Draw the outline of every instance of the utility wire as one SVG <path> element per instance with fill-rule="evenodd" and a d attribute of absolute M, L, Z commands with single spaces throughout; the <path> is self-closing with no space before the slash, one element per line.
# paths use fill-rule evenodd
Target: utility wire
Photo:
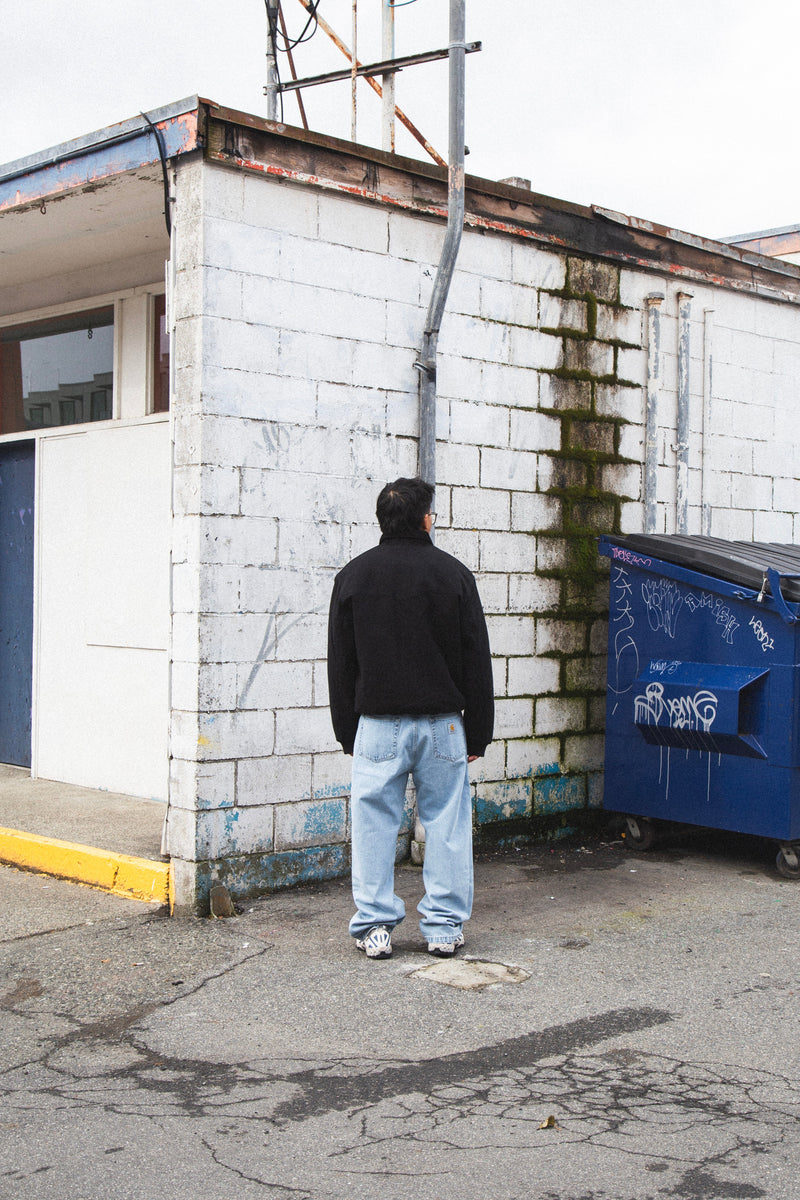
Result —
<path fill-rule="evenodd" d="M 286 52 L 292 50 L 297 46 L 311 40 L 318 28 L 317 13 L 321 0 L 315 0 L 310 9 L 307 21 L 300 34 L 295 38 L 289 38 L 282 30 L 278 30 L 277 25 L 272 29 L 275 44 L 278 49 L 277 41 L 279 33 L 284 44 L 279 48 Z M 264 1 L 268 19 L 270 21 L 270 11 L 267 0 Z"/>
<path fill-rule="evenodd" d="M 275 70 L 277 78 L 278 92 L 280 100 L 280 121 L 284 122 L 284 106 L 280 70 L 277 54 L 280 50 L 289 56 L 291 66 L 291 53 L 294 48 L 311 40 L 318 28 L 317 13 L 321 0 L 315 0 L 310 9 L 308 18 L 300 34 L 295 38 L 289 38 L 287 34 L 279 0 L 277 8 L 280 19 L 280 28 L 277 20 L 273 19 L 273 11 L 270 7 L 268 0 L 264 0 L 266 14 L 272 44 L 275 54 Z M 305 114 L 301 105 L 301 113 L 305 124 Z"/>
<path fill-rule="evenodd" d="M 297 102 L 303 126 L 308 131 L 309 126 L 302 97 L 301 89 L 298 89 L 296 93 Z M 296 81 L 298 77 L 294 62 L 293 54 L 291 49 L 287 47 L 286 52 L 292 78 Z M 285 40 L 287 35 L 285 22 L 282 7 L 279 2 L 278 9 L 278 18 Z"/>

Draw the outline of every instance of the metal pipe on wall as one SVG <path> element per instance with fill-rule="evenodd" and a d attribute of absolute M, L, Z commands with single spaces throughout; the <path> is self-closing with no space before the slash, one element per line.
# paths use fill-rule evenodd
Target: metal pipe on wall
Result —
<path fill-rule="evenodd" d="M 266 0 L 267 18 L 267 81 L 265 91 L 267 102 L 267 120 L 278 121 L 278 97 L 279 77 L 277 63 L 277 38 L 278 0 Z"/>
<path fill-rule="evenodd" d="M 177 263 L 177 231 L 170 220 L 169 233 L 169 255 L 165 265 L 165 322 L 169 350 L 168 377 L 170 457 L 170 503 L 171 513 L 175 513 L 176 441 L 176 313 L 175 298 Z M 161 855 L 166 858 L 170 856 L 169 839 L 169 824 L 171 813 L 171 784 L 169 768 L 167 763 L 166 797 L 161 834 Z M 168 622 L 168 701 L 170 714 L 172 713 L 174 660 L 173 645 L 173 620 Z M 174 613 L 175 558 L 172 544 L 170 544 L 169 559 L 169 612 Z M 173 165 L 169 179 L 169 192 L 168 201 L 170 205 L 177 200 L 177 171 Z M 170 720 L 169 738 L 171 743 L 172 731 L 172 720 Z M 168 751 L 171 757 L 172 751 L 171 744 Z"/>
<path fill-rule="evenodd" d="M 381 78 L 382 96 L 382 149 L 390 154 L 395 152 L 395 72 L 389 72 Z M 393 0 L 383 0 L 382 19 L 382 56 L 385 62 L 395 58 L 395 16 Z"/>
<path fill-rule="evenodd" d="M 713 377 L 713 335 L 714 309 L 705 309 L 704 314 L 703 353 L 703 410 L 701 476 L 701 533 L 707 536 L 711 536 L 711 505 L 709 497 L 710 473 L 707 464 L 707 457 L 710 449 L 711 427 L 711 401 Z"/>
<path fill-rule="evenodd" d="M 644 472 L 644 533 L 656 533 L 657 527 L 658 421 L 658 398 L 661 381 L 660 322 L 660 307 L 664 299 L 663 294 L 654 294 L 646 297 L 647 347 L 647 367 Z"/>
<path fill-rule="evenodd" d="M 352 48 L 351 73 L 351 138 L 352 142 L 357 142 L 357 61 L 358 23 L 357 0 L 352 0 L 351 32 Z"/>
<path fill-rule="evenodd" d="M 449 69 L 449 155 L 448 178 L 448 223 L 425 323 L 421 356 L 415 365 L 419 371 L 419 475 L 434 486 L 436 481 L 436 357 L 441 322 L 463 231 L 465 201 L 464 189 L 465 27 L 465 0 L 450 0 Z"/>
<path fill-rule="evenodd" d="M 679 292 L 677 296 L 678 302 L 678 393 L 676 439 L 676 533 L 684 535 L 688 534 L 689 497 L 688 492 L 689 469 L 690 399 L 690 338 L 691 294 Z"/>

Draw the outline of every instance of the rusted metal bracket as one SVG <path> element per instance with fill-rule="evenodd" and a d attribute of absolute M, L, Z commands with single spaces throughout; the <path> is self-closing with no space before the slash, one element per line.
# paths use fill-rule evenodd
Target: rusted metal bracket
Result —
<path fill-rule="evenodd" d="M 326 83 L 342 81 L 351 78 L 353 73 L 361 78 L 397 72 L 408 66 L 420 64 L 447 58 L 449 54 L 449 47 L 438 50 L 386 60 L 368 65 L 358 65 L 354 71 L 348 69 L 291 81 L 287 83 L 280 83 L 279 91 L 291 91 Z M 463 43 L 466 54 L 482 50 L 482 42 Z"/>
<path fill-rule="evenodd" d="M 446 168 L 447 163 L 399 107 L 395 106 L 394 111 L 397 118 L 430 156 L 440 166 Z M 319 26 L 351 63 L 357 67 L 361 66 L 354 54 L 319 13 L 314 9 L 315 18 Z M 383 90 L 380 84 L 370 75 L 366 75 L 364 80 L 376 93 L 379 97 L 383 97 Z M 311 0 L 297 0 L 308 13 L 312 11 Z M 345 77 L 352 76 L 352 64 Z"/>

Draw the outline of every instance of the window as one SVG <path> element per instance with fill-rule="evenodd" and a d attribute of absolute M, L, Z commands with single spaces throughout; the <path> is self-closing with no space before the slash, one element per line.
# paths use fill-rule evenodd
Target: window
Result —
<path fill-rule="evenodd" d="M 112 416 L 114 348 L 114 307 L 110 306 L 0 330 L 0 433 L 5 434 L 88 421 L 109 420 Z"/>
<path fill-rule="evenodd" d="M 59 402 L 59 411 L 60 415 L 59 424 L 64 425 L 73 424 L 83 419 L 79 414 L 82 409 L 82 397 L 78 397 L 72 396 Z"/>
<path fill-rule="evenodd" d="M 156 295 L 154 299 L 154 333 L 153 412 L 167 412 L 169 408 L 169 339 L 166 318 L 166 300 L 164 295 Z"/>

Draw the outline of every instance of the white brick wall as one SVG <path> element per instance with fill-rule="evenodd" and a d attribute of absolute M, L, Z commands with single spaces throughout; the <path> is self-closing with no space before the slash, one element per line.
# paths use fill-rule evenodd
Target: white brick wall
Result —
<path fill-rule="evenodd" d="M 537 731 L 536 737 L 520 740 L 509 740 L 507 748 L 507 773 L 509 778 L 529 776 L 536 773 L 537 768 L 548 767 L 558 763 L 561 755 L 559 738 L 541 736 L 541 731 Z"/>
<path fill-rule="evenodd" d="M 543 612 L 556 607 L 559 601 L 560 585 L 557 580 L 539 577 L 531 571 L 523 574 L 513 573 L 508 576 L 509 594 L 509 609 L 513 612 L 517 611 L 530 612 Z"/>
<path fill-rule="evenodd" d="M 495 732 L 498 739 L 529 737 L 533 731 L 533 701 L 529 699 L 498 699 L 495 703 Z"/>
<path fill-rule="evenodd" d="M 555 418 L 538 412 L 512 410 L 511 415 L 511 443 L 513 447 L 540 452 L 548 450 L 559 450 L 561 443 L 561 423 Z"/>
<path fill-rule="evenodd" d="M 509 330 L 510 360 L 515 366 L 546 370 L 554 370 L 562 364 L 563 348 L 561 339 L 550 334 L 513 325 Z"/>
<path fill-rule="evenodd" d="M 537 288 L 518 285 L 509 286 L 508 280 L 484 279 L 480 286 L 480 314 L 482 318 L 494 322 L 501 322 L 507 325 L 519 325 L 531 328 L 536 326 L 538 322 L 539 292 Z M 549 324 L 543 320 L 540 324 Z"/>
<path fill-rule="evenodd" d="M 172 798 L 178 816 L 170 832 L 175 851 L 190 859 L 339 843 L 347 836 L 350 761 L 335 747 L 326 706 L 326 619 L 333 574 L 378 537 L 373 508 L 380 487 L 391 477 L 416 473 L 418 377 L 415 367 L 443 233 L 442 221 L 314 188 L 196 163 L 180 165 L 174 429 Z M 647 273 L 533 245 L 528 239 L 466 228 L 438 345 L 437 543 L 476 572 L 489 623 L 498 693 L 498 736 L 473 778 L 482 784 L 528 778 L 545 769 L 584 773 L 596 800 L 602 741 L 599 657 L 586 658 L 590 639 L 585 619 L 565 619 L 566 584 L 557 576 L 570 552 L 559 530 L 578 429 L 610 446 L 616 431 L 620 460 L 599 464 L 593 482 L 619 504 L 622 531 L 641 531 L 646 380 L 645 297 L 661 292 L 662 375 L 659 395 L 658 529 L 672 531 L 676 519 L 677 292 L 685 286 L 669 274 Z M 720 537 L 791 540 L 800 533 L 800 308 L 695 281 L 692 290 L 690 519 L 700 532 L 700 462 L 705 461 L 713 533 Z M 703 310 L 713 309 L 712 428 L 702 430 Z M 591 654 L 605 652 L 601 620 L 591 634 Z"/>
<path fill-rule="evenodd" d="M 238 806 L 278 805 L 299 799 L 311 798 L 312 780 L 312 755 L 289 755 L 246 759 L 238 763 L 236 771 L 236 802 Z"/>
<path fill-rule="evenodd" d="M 344 245 L 358 249 L 383 254 L 389 253 L 389 214 L 384 210 L 369 204 L 355 204 L 346 198 L 329 197 L 319 207 L 319 221 L 318 236 L 321 241 Z"/>
<path fill-rule="evenodd" d="M 534 571 L 536 559 L 536 537 L 521 533 L 484 532 L 480 536 L 480 570 L 505 572 L 512 563 L 516 571 Z"/>
<path fill-rule="evenodd" d="M 508 491 L 492 490 L 485 488 L 454 488 L 451 495 L 452 522 L 457 527 L 508 530 L 510 525 L 511 497 Z"/>
<path fill-rule="evenodd" d="M 536 488 L 537 458 L 534 453 L 521 451 L 517 449 L 508 451 L 488 448 L 483 448 L 480 453 L 480 483 L 483 488 L 502 488 L 534 492 Z"/>
<path fill-rule="evenodd" d="M 484 363 L 481 370 L 480 395 L 486 403 L 509 405 L 522 408 L 535 407 L 538 399 L 540 376 L 538 372 L 532 369 L 515 365 Z"/>
<path fill-rule="evenodd" d="M 560 663 L 556 660 L 530 656 L 508 659 L 508 692 L 509 696 L 526 695 L 540 695 L 557 691 L 559 687 Z"/>
<path fill-rule="evenodd" d="M 509 410 L 498 406 L 490 406 L 483 400 L 479 402 L 466 402 L 452 401 L 450 408 L 451 415 L 450 434 L 453 442 L 482 445 L 507 446 L 509 442 Z"/>
<path fill-rule="evenodd" d="M 513 616 L 491 616 L 486 617 L 491 647 L 495 655 L 533 655 L 535 641 L 535 623 L 533 617 Z"/>

